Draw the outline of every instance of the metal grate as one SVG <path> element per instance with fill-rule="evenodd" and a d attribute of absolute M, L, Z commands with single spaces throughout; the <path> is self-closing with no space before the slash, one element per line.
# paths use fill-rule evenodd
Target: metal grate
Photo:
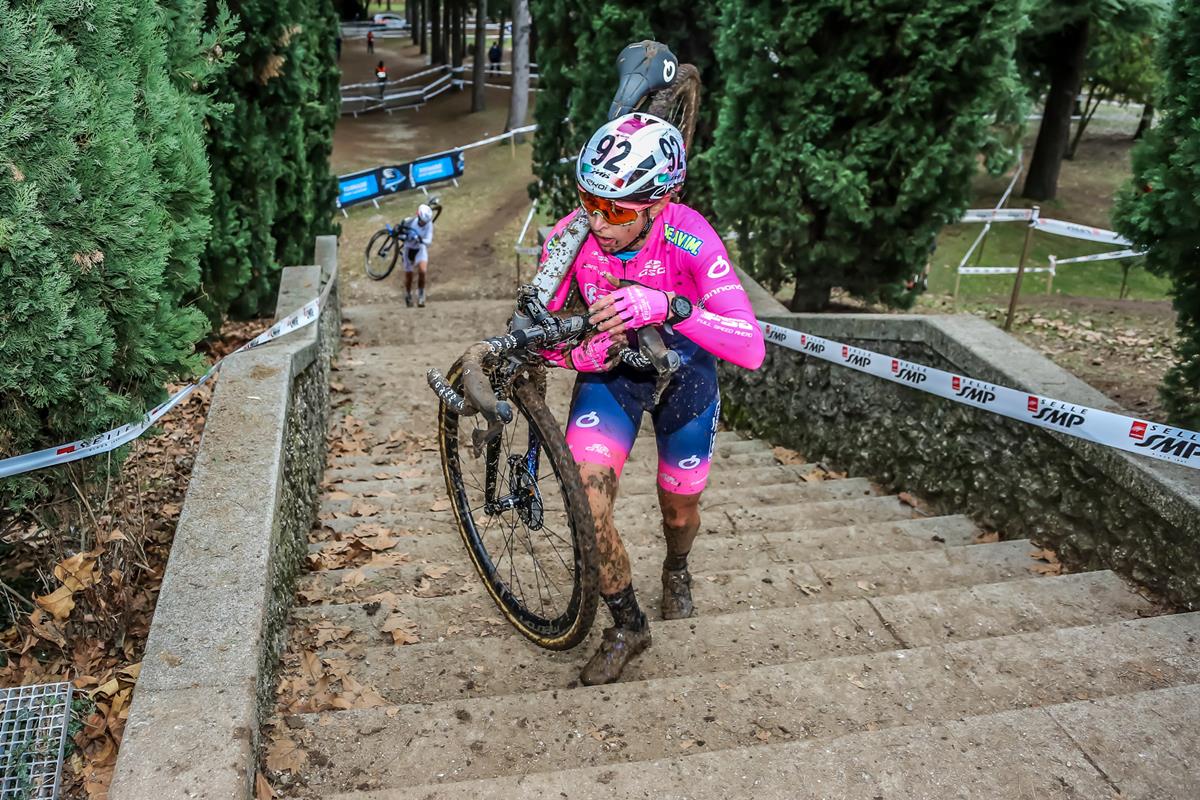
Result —
<path fill-rule="evenodd" d="M 0 689 L 0 800 L 56 800 L 59 794 L 59 783 L 70 713 L 72 692 L 71 684 L 66 682 Z"/>

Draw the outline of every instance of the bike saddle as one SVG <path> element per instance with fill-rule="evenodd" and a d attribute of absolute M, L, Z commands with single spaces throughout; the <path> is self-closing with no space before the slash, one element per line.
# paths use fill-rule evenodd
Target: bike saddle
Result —
<path fill-rule="evenodd" d="M 608 119 L 614 119 L 633 110 L 640 100 L 649 94 L 670 87 L 678 71 L 678 60 L 665 45 L 654 41 L 647 40 L 626 46 L 618 56 L 617 65 L 619 79 L 618 88 L 609 110 Z"/>

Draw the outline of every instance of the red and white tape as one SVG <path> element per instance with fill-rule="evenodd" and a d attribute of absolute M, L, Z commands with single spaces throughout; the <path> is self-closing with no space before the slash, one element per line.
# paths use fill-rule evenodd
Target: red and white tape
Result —
<path fill-rule="evenodd" d="M 30 453 L 0 460 L 0 479 L 105 453 L 116 449 L 138 438 L 158 420 L 178 405 L 216 374 L 227 359 L 239 353 L 256 348 L 308 326 L 317 320 L 337 277 L 336 270 L 318 296 L 253 339 L 212 365 L 202 377 L 173 394 L 168 400 L 146 413 L 141 419 L 91 437 Z"/>
<path fill-rule="evenodd" d="M 1133 453 L 1200 469 L 1200 433 L 1125 416 L 1001 386 L 855 347 L 780 326 L 760 322 L 766 340 L 783 347 L 960 403 L 1071 436 Z"/>

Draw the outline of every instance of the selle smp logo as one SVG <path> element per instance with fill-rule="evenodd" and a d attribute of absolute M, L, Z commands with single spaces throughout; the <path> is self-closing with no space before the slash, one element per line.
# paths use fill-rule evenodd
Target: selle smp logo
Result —
<path fill-rule="evenodd" d="M 842 345 L 842 358 L 845 363 L 851 366 L 865 368 L 871 365 L 871 357 L 865 353 L 851 352 L 848 346 Z"/>
<path fill-rule="evenodd" d="M 1172 461 L 1187 462 L 1200 452 L 1200 441 L 1196 440 L 1194 433 L 1184 437 L 1183 432 L 1157 425 L 1147 439 L 1150 423 L 1136 419 L 1131 425 L 1128 437 L 1140 440 L 1134 444 L 1139 448 L 1143 448 L 1166 456 Z M 1159 433 L 1160 428 L 1164 431 Z"/>
<path fill-rule="evenodd" d="M 997 398 L 993 387 L 978 383 L 969 379 L 964 379 L 959 376 L 952 376 L 952 387 L 957 397 L 985 405 L 992 402 Z"/>
<path fill-rule="evenodd" d="M 784 331 L 775 328 L 770 325 L 766 325 L 766 337 L 771 340 L 777 342 L 782 343 L 786 342 L 787 337 Z"/>
<path fill-rule="evenodd" d="M 1027 402 L 1027 409 L 1035 415 L 1031 419 L 1040 421 L 1066 429 L 1070 429 L 1084 422 L 1086 409 L 1073 406 L 1058 407 L 1057 401 L 1041 401 L 1037 396 L 1029 395 Z"/>
<path fill-rule="evenodd" d="M 810 338 L 805 334 L 801 334 L 801 348 L 806 351 L 819 354 L 824 352 L 826 350 L 824 343 Z"/>
<path fill-rule="evenodd" d="M 905 364 L 903 367 L 898 359 L 892 359 L 891 364 L 891 371 L 900 380 L 904 381 L 917 387 L 928 379 L 928 375 L 923 368 L 917 365 L 913 365 Z"/>
<path fill-rule="evenodd" d="M 693 255 L 698 255 L 699 250 L 704 244 L 703 240 L 687 232 L 664 223 L 664 237 L 666 241 L 680 248 Z"/>

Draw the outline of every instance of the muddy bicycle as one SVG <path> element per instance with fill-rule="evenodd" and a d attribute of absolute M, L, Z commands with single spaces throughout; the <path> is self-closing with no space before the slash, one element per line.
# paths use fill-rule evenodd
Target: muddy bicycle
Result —
<path fill-rule="evenodd" d="M 444 376 L 435 368 L 428 371 L 428 382 L 440 399 L 438 434 L 447 492 L 470 559 L 500 611 L 520 633 L 540 647 L 566 650 L 582 642 L 591 628 L 599 602 L 598 571 L 594 521 L 579 473 L 561 428 L 546 404 L 546 364 L 539 350 L 581 344 L 592 331 L 580 298 L 564 307 L 577 313 L 551 314 L 546 307 L 567 275 L 589 233 L 589 219 L 582 209 L 547 246 L 547 257 L 532 282 L 518 288 L 516 309 L 505 334 L 473 344 Z M 679 63 L 666 47 L 653 41 L 627 46 L 618 59 L 619 85 L 607 117 L 613 119 L 631 111 L 643 111 L 670 121 L 683 134 L 686 147 L 692 146 L 701 83 L 695 66 Z M 659 397 L 680 365 L 680 356 L 667 348 L 656 328 L 638 330 L 638 350 L 624 348 L 619 358 L 634 368 L 656 372 Z"/>

